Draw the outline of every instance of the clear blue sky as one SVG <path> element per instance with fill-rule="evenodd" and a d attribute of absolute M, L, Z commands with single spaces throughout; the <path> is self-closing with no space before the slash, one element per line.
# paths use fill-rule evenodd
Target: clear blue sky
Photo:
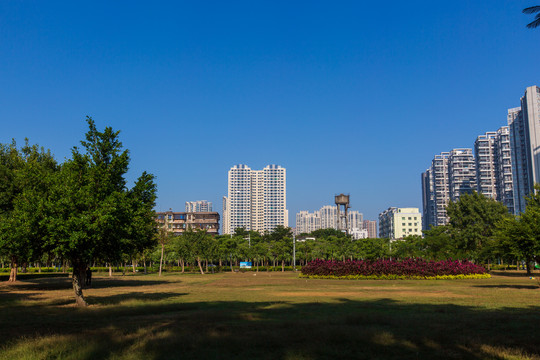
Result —
<path fill-rule="evenodd" d="M 505 125 L 507 108 L 518 106 L 525 87 L 540 83 L 540 32 L 524 28 L 533 17 L 520 11 L 540 1 L 503 0 L 411 1 L 362 2 L 280 1 L 117 2 L 111 1 L 0 1 L 0 143 L 27 138 L 52 150 L 59 160 L 69 156 L 71 146 L 78 145 L 86 130 L 85 115 L 92 116 L 100 128 L 108 126 L 121 130 L 121 139 L 132 155 L 131 181 L 144 169 L 158 176 L 158 210 L 184 210 L 184 201 L 207 199 L 220 211 L 222 195 L 226 195 L 228 168 L 242 162 L 257 170 L 271 163 L 287 167 L 287 192 L 290 223 L 293 227 L 296 211 L 313 210 L 332 202 L 334 193 L 350 193 L 353 209 L 361 211 L 368 220 L 390 206 L 421 206 L 420 176 L 436 153 L 458 147 L 472 147 L 477 135 Z"/>

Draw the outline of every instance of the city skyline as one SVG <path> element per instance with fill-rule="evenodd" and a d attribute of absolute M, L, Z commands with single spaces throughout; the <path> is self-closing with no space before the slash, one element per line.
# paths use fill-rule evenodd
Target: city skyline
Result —
<path fill-rule="evenodd" d="M 92 116 L 99 128 L 108 126 L 121 131 L 120 138 L 133 158 L 128 179 L 145 170 L 156 175 L 158 190 L 157 211 L 183 208 L 186 201 L 206 198 L 218 208 L 226 188 L 226 171 L 235 164 L 244 163 L 258 169 L 274 162 L 287 168 L 289 223 L 294 224 L 294 214 L 303 209 L 315 210 L 339 192 L 352 194 L 351 206 L 362 211 L 366 219 L 375 219 L 386 207 L 423 207 L 418 178 L 434 155 L 448 149 L 471 147 L 478 134 L 495 130 L 505 123 L 507 109 L 519 106 L 519 96 L 525 88 L 540 83 L 540 75 L 536 70 L 540 49 L 537 45 L 540 33 L 524 27 L 531 19 L 520 12 L 531 3 L 511 0 L 493 3 L 459 2 L 445 7 L 426 1 L 363 4 L 348 2 L 333 6 L 317 1 L 307 5 L 287 2 L 214 4 L 163 3 L 160 7 L 133 1 L 128 12 L 120 4 L 97 2 L 92 4 L 0 2 L 0 12 L 3 16 L 0 69 L 3 86 L 0 90 L 0 143 L 10 143 L 13 137 L 22 145 L 25 138 L 50 150 L 60 162 L 68 156 L 85 131 L 85 115 Z"/>

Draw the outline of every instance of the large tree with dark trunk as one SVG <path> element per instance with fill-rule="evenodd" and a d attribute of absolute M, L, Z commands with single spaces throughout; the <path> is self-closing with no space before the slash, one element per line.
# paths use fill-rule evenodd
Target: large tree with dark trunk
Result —
<path fill-rule="evenodd" d="M 119 138 L 119 132 L 107 126 L 102 132 L 98 131 L 93 120 L 87 116 L 88 129 L 85 140 L 81 141 L 84 151 L 76 147 L 72 149 L 72 157 L 63 163 L 52 187 L 52 195 L 49 202 L 48 233 L 46 240 L 47 250 L 71 262 L 73 269 L 72 283 L 78 305 L 87 305 L 82 292 L 86 269 L 90 262 L 97 259 L 111 261 L 118 260 L 122 255 L 145 247 L 153 236 L 151 229 L 154 220 L 151 214 L 155 198 L 155 186 L 151 175 L 143 174 L 132 191 L 127 189 L 125 178 L 130 160 L 128 150 L 124 150 Z"/>

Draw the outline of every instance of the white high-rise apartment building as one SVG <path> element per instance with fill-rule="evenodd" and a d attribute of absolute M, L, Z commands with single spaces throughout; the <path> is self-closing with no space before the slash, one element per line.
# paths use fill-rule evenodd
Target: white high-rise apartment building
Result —
<path fill-rule="evenodd" d="M 496 159 L 497 155 L 496 148 L 497 132 L 487 132 L 483 135 L 478 136 L 475 142 L 476 177 L 477 179 L 477 191 L 492 199 L 496 200 L 498 199 L 497 186 L 497 166 Z"/>
<path fill-rule="evenodd" d="M 312 213 L 305 211 L 300 211 L 296 216 L 296 234 L 309 233 L 316 230 L 332 228 L 333 229 L 337 229 L 337 207 L 335 206 L 328 205 L 321 208 L 321 209 Z M 364 232 L 359 231 L 364 229 L 363 224 L 363 214 L 357 211 L 351 210 L 353 211 L 348 211 L 348 230 L 350 234 L 357 234 L 357 236 L 363 236 Z"/>
<path fill-rule="evenodd" d="M 449 176 L 449 181 L 450 199 L 454 202 L 458 200 L 461 194 L 466 193 L 471 193 L 476 190 L 477 186 L 476 179 L 476 167 L 472 149 L 467 148 L 465 149 L 453 149 L 450 153 L 448 160 Z"/>
<path fill-rule="evenodd" d="M 363 214 L 358 211 L 348 211 L 348 226 L 351 231 L 354 229 L 363 229 Z"/>
<path fill-rule="evenodd" d="M 262 232 L 271 231 L 279 225 L 288 227 L 288 211 L 286 207 L 286 169 L 277 165 L 268 165 L 262 170 L 253 170 L 245 165 L 235 165 L 228 172 L 228 196 L 223 198 L 223 234 L 232 234 L 238 228 Z"/>
<path fill-rule="evenodd" d="M 474 192 L 477 186 L 476 177 L 476 168 L 475 161 L 471 148 L 465 149 L 454 149 L 450 152 L 444 152 L 434 157 L 430 168 L 425 171 L 422 175 L 422 192 L 423 198 L 424 230 L 429 229 L 430 225 L 437 226 L 447 224 L 448 220 L 446 210 L 447 204 L 451 201 L 457 201 L 461 194 Z M 379 230 L 382 226 L 379 222 Z"/>
<path fill-rule="evenodd" d="M 432 161 L 431 166 L 422 176 L 423 209 L 425 221 L 424 229 L 429 229 L 429 225 L 438 226 L 447 224 L 446 206 L 450 200 L 449 181 L 449 166 L 448 161 L 450 154 L 449 152 L 443 152 L 440 154 L 436 155 Z"/>
<path fill-rule="evenodd" d="M 185 202 L 185 212 L 212 212 L 212 202 L 208 202 L 207 200 L 201 200 L 197 201 Z"/>
<path fill-rule="evenodd" d="M 497 154 L 496 156 L 497 160 L 497 187 L 498 201 L 501 201 L 508 209 L 510 213 L 515 213 L 514 204 L 513 181 L 513 175 L 511 155 L 510 130 L 508 126 L 502 126 L 497 132 L 496 148 Z"/>
<path fill-rule="evenodd" d="M 514 198 L 514 213 L 518 214 L 524 211 L 526 204 L 525 199 L 534 189 L 534 184 L 540 182 L 540 88 L 537 86 L 532 86 L 527 88 L 524 95 L 521 99 L 521 108 L 516 108 L 508 110 L 508 124 L 510 128 L 510 132 L 512 163 L 513 186 Z"/>
<path fill-rule="evenodd" d="M 313 232 L 313 231 L 321 229 L 321 219 L 318 212 L 311 213 L 307 211 L 300 211 L 296 216 L 296 227 L 295 232 L 296 234 L 309 233 Z"/>
<path fill-rule="evenodd" d="M 513 199 L 513 187 L 512 183 L 513 179 L 509 131 L 509 126 L 503 126 L 495 132 L 489 132 L 478 137 L 475 143 L 477 182 L 477 192 L 485 195 L 504 204 L 512 214 L 514 212 Z"/>

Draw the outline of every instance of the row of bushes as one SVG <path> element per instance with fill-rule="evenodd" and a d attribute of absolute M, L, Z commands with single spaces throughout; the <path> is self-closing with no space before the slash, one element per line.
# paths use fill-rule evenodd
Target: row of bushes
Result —
<path fill-rule="evenodd" d="M 382 260 L 369 261 L 357 260 L 339 261 L 317 260 L 311 262 L 302 268 L 302 275 L 310 277 L 320 276 L 327 277 L 339 277 L 378 278 L 384 278 L 390 276 L 394 278 L 433 278 L 439 276 L 478 275 L 488 274 L 485 268 L 467 261 L 448 260 L 442 261 L 426 261 L 422 259 Z"/>

